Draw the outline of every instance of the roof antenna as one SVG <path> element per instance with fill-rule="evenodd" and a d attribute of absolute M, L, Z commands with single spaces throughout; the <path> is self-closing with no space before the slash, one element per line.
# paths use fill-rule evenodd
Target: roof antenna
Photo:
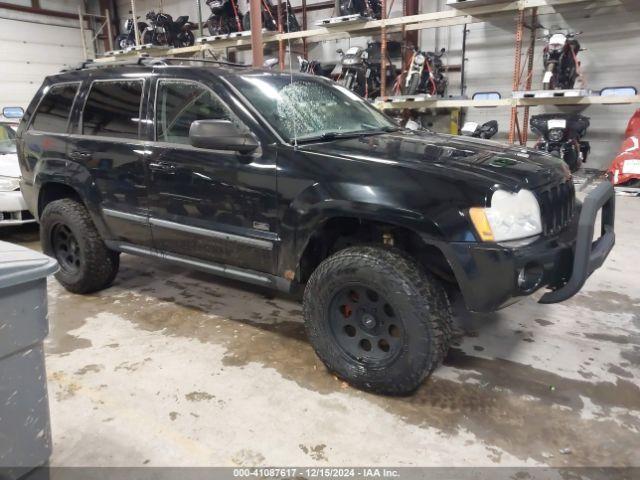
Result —
<path fill-rule="evenodd" d="M 291 37 L 288 37 L 287 40 L 289 56 L 290 83 L 291 86 L 293 83 L 292 52 L 291 45 Z M 285 6 L 286 10 L 287 33 L 290 33 L 291 29 L 290 20 L 291 19 L 290 12 L 290 0 L 285 0 L 286 4 Z M 296 122 L 294 122 L 293 128 L 293 132 L 294 148 L 298 149 L 297 137 L 297 133 Z"/>

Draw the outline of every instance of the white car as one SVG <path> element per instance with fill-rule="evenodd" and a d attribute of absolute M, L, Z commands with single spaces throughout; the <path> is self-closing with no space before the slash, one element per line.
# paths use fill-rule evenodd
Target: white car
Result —
<path fill-rule="evenodd" d="M 28 210 L 20 189 L 19 182 L 21 173 L 16 152 L 16 135 L 10 123 L 0 123 L 0 227 L 20 225 L 35 222 L 34 218 Z"/>

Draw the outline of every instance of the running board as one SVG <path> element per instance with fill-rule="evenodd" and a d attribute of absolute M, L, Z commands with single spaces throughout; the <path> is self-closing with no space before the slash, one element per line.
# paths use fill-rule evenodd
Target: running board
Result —
<path fill-rule="evenodd" d="M 272 288 L 289 293 L 291 290 L 291 282 L 281 277 L 273 275 L 211 262 L 207 262 L 184 256 L 172 254 L 149 248 L 118 242 L 107 241 L 106 244 L 110 249 L 134 255 L 160 259 L 179 265 L 210 273 L 223 277 Z"/>

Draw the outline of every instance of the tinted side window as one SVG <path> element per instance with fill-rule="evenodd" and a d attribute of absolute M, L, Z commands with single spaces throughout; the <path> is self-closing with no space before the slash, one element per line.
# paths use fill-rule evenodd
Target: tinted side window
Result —
<path fill-rule="evenodd" d="M 220 99 L 207 88 L 202 85 L 189 82 L 161 81 L 158 85 L 156 112 L 156 141 L 188 144 L 189 130 L 192 122 L 199 120 L 214 120 L 221 119 L 230 120 L 241 126 L 232 113 Z"/>
<path fill-rule="evenodd" d="M 68 84 L 64 85 L 54 85 L 49 89 L 40 103 L 34 115 L 30 128 L 41 131 L 55 133 L 66 133 L 69 116 L 71 109 L 79 84 Z"/>
<path fill-rule="evenodd" d="M 138 80 L 122 81 L 94 82 L 89 92 L 82 115 L 82 134 L 91 135 L 138 139 L 139 120 L 143 82 Z"/>

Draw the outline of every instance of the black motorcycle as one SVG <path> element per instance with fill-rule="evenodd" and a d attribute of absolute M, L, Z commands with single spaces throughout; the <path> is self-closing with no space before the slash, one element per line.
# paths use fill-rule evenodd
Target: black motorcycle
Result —
<path fill-rule="evenodd" d="M 206 0 L 206 3 L 209 7 L 212 13 L 206 23 L 210 35 L 227 35 L 234 32 L 238 32 L 243 30 L 243 15 L 239 10 L 235 0 Z"/>
<path fill-rule="evenodd" d="M 335 69 L 337 64 L 333 62 L 326 63 L 315 60 L 309 60 L 302 57 L 298 55 L 299 69 L 300 72 L 309 74 L 314 75 L 322 76 L 328 78 L 332 78 L 332 74 Z"/>
<path fill-rule="evenodd" d="M 530 122 L 532 131 L 541 136 L 535 147 L 538 150 L 548 152 L 564 160 L 572 172 L 577 171 L 582 163 L 586 162 L 590 149 L 590 143 L 582 140 L 590 124 L 589 118 L 581 115 L 573 114 L 543 114 L 533 116 Z"/>
<path fill-rule="evenodd" d="M 195 39 L 192 29 L 192 25 L 189 21 L 189 16 L 179 16 L 175 22 L 170 14 L 162 12 L 157 12 L 151 11 L 145 15 L 150 24 L 144 34 L 143 43 L 180 48 L 194 45 Z"/>
<path fill-rule="evenodd" d="M 489 139 L 496 135 L 498 131 L 498 122 L 495 120 L 491 120 L 481 125 L 475 122 L 466 122 L 463 126 L 461 130 L 461 135 L 471 137 L 485 139 Z"/>
<path fill-rule="evenodd" d="M 261 0 L 261 16 L 263 28 L 272 31 L 278 31 L 278 24 L 277 7 L 272 4 L 270 0 Z M 300 30 L 300 26 L 295 16 L 289 0 L 286 0 L 281 7 L 281 17 L 280 19 L 282 26 L 284 32 L 295 32 Z M 244 30 L 251 30 L 250 12 L 247 8 L 247 12 L 244 16 L 243 21 L 243 26 Z"/>
<path fill-rule="evenodd" d="M 434 96 L 438 95 L 444 96 L 448 82 L 447 78 L 444 73 L 445 69 L 442 58 L 446 51 L 443 47 L 439 53 L 429 52 L 423 52 L 415 48 L 404 81 L 401 92 L 405 95 L 414 95 L 420 93 L 425 93 Z"/>
<path fill-rule="evenodd" d="M 381 94 L 381 49 L 380 42 L 369 42 L 366 49 L 359 47 L 351 47 L 344 53 L 341 48 L 336 51 L 341 55 L 341 65 L 342 69 L 339 77 L 339 81 L 343 86 L 352 91 L 365 98 L 373 98 Z M 387 85 L 391 84 L 394 68 L 387 54 L 386 70 L 387 80 Z"/>
<path fill-rule="evenodd" d="M 381 19 L 382 6 L 380 0 L 340 0 L 339 10 L 341 16 L 354 15 L 359 15 L 376 19 Z"/>
<path fill-rule="evenodd" d="M 125 22 L 124 27 L 124 32 L 116 36 L 114 44 L 115 48 L 122 50 L 132 46 L 136 46 L 136 42 L 134 26 L 134 21 L 132 18 L 128 18 Z M 146 22 L 135 22 L 136 27 L 137 26 L 141 41 L 143 38 L 143 33 L 147 30 L 148 26 Z"/>
<path fill-rule="evenodd" d="M 547 90 L 560 89 L 573 89 L 578 75 L 579 62 L 577 58 L 578 53 L 581 49 L 581 45 L 575 38 L 583 32 L 570 32 L 560 30 L 549 34 L 545 36 L 546 43 L 543 54 L 543 60 L 545 71 L 543 79 L 543 89 Z"/>

